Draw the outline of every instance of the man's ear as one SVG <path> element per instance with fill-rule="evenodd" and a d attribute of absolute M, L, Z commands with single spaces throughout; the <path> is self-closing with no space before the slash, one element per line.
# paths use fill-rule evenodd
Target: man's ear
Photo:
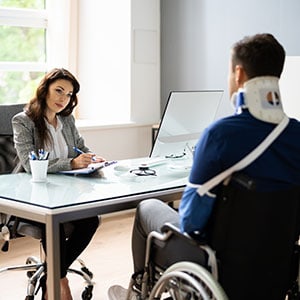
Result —
<path fill-rule="evenodd" d="M 240 65 L 236 65 L 235 68 L 235 80 L 236 84 L 239 88 L 242 87 L 243 87 L 245 80 L 246 82 L 248 78 L 243 67 L 243 66 Z"/>

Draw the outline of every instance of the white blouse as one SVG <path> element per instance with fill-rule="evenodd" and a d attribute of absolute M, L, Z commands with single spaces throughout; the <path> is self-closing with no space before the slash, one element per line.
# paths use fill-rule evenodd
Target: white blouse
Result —
<path fill-rule="evenodd" d="M 59 117 L 57 117 L 57 126 L 55 129 L 53 125 L 49 124 L 47 120 L 46 121 L 47 127 L 52 137 L 53 143 L 50 150 L 48 146 L 47 148 L 49 149 L 44 149 L 49 152 L 49 159 L 62 158 L 67 158 L 68 156 L 68 147 L 66 143 L 65 139 L 62 133 L 63 124 L 61 122 Z"/>

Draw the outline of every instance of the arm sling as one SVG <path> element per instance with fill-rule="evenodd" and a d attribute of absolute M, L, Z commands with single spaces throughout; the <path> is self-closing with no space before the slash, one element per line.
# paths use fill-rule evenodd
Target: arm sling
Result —
<path fill-rule="evenodd" d="M 234 165 L 222 172 L 217 175 L 198 187 L 197 193 L 201 196 L 208 193 L 214 187 L 227 178 L 234 172 L 238 171 L 244 168 L 249 165 L 263 153 L 274 141 L 286 127 L 289 122 L 289 118 L 285 115 L 281 121 L 263 141 L 251 152 Z"/>

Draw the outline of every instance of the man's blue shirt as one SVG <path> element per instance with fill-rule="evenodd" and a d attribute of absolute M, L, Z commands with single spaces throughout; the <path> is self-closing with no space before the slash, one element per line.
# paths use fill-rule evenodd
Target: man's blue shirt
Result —
<path fill-rule="evenodd" d="M 276 125 L 258 120 L 251 115 L 248 110 L 244 110 L 241 114 L 228 117 L 219 120 L 215 122 L 204 131 L 196 146 L 193 165 L 189 178 L 189 183 L 200 185 L 204 183 L 218 174 L 235 164 L 257 147 L 274 128 Z M 290 119 L 288 126 L 265 152 L 251 164 L 243 170 L 243 173 L 255 179 L 257 191 L 283 190 L 293 185 L 300 186 L 300 122 L 294 119 Z M 182 197 L 179 209 L 181 224 L 181 230 L 186 232 L 201 231 L 207 223 L 211 213 L 215 199 L 206 195 L 202 197 L 199 196 L 196 188 L 186 187 Z M 210 192 L 217 193 L 218 187 Z"/>

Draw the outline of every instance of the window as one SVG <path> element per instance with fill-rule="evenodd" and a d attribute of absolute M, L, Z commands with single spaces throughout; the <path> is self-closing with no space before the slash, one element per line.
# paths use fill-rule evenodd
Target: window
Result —
<path fill-rule="evenodd" d="M 75 115 L 77 119 L 92 120 L 90 124 L 102 125 L 133 122 L 147 124 L 156 123 L 159 118 L 160 97 L 159 56 L 159 0 L 39 0 L 0 0 L 0 104 L 7 103 L 23 103 L 31 99 L 40 80 L 47 70 L 57 67 L 63 67 L 71 71 L 78 79 L 81 85 L 79 96 L 79 105 Z"/>
<path fill-rule="evenodd" d="M 0 104 L 9 103 L 27 102 L 29 98 L 33 95 L 36 85 L 40 80 L 46 69 L 46 35 L 47 23 L 45 7 L 45 0 L 26 0 L 22 1 L 14 0 L 0 0 L 0 38 L 1 42 L 0 53 Z"/>

